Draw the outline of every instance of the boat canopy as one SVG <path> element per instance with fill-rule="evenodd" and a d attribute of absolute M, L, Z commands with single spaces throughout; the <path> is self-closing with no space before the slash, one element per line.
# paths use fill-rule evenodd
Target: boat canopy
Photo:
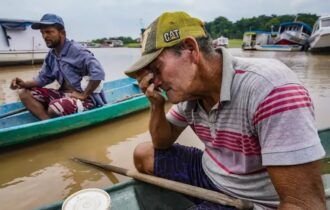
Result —
<path fill-rule="evenodd" d="M 312 32 L 312 28 L 307 24 L 302 22 L 285 22 L 280 24 L 280 28 L 282 28 L 281 31 L 283 31 L 285 27 L 292 26 L 304 27 L 302 28 L 305 30 L 310 34 Z"/>
<path fill-rule="evenodd" d="M 34 21 L 20 20 L 3 19 L 0 19 L 0 23 L 1 27 L 2 27 L 9 30 L 26 30 L 27 26 L 33 25 Z"/>
<path fill-rule="evenodd" d="M 2 28 L 2 31 L 5 38 L 6 45 L 9 47 L 10 45 L 10 41 L 8 40 L 12 38 L 8 35 L 8 31 L 23 31 L 27 30 L 27 27 L 31 25 L 37 21 L 24 20 L 16 19 L 4 19 L 0 18 L 0 32 Z"/>

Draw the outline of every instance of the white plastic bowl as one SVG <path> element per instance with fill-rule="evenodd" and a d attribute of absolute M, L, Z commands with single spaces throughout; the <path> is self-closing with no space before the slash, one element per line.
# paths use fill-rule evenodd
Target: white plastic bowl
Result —
<path fill-rule="evenodd" d="M 105 191 L 101 189 L 95 188 L 87 188 L 89 189 L 84 189 L 77 192 L 71 195 L 64 201 L 62 206 L 62 210 L 110 210 L 111 208 L 111 199 L 108 193 Z"/>

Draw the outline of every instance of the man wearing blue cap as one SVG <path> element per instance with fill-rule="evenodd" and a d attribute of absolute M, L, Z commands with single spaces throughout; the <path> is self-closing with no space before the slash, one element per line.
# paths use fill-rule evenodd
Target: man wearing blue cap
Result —
<path fill-rule="evenodd" d="M 70 114 L 94 108 L 95 107 L 104 105 L 106 102 L 102 88 L 101 82 L 105 79 L 105 74 L 101 65 L 91 52 L 86 49 L 79 44 L 73 41 L 69 41 L 66 37 L 65 27 L 62 18 L 54 14 L 45 14 L 39 22 L 32 24 L 32 29 L 39 29 L 46 43 L 47 47 L 51 49 L 45 59 L 42 67 L 37 77 L 29 81 L 25 81 L 19 78 L 13 78 L 10 89 L 20 89 L 19 96 L 23 104 L 37 117 L 42 120 L 48 119 L 52 117 L 61 116 Z M 43 87 L 56 80 L 61 85 L 58 90 Z M 83 81 L 87 81 L 87 85 L 83 85 Z"/>

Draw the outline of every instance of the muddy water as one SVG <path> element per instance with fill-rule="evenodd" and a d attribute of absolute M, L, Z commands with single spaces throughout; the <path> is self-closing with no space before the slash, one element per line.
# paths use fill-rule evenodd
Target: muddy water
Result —
<path fill-rule="evenodd" d="M 62 199 L 83 188 L 92 187 L 104 188 L 118 182 L 128 179 L 118 174 L 107 173 L 79 164 L 70 160 L 73 155 L 101 161 L 127 168 L 133 168 L 132 153 L 135 146 L 139 143 L 150 139 L 147 129 L 148 125 L 148 110 L 146 110 L 123 118 L 62 136 L 46 140 L 19 148 L 0 150 L 0 210 L 21 210 L 30 209 Z M 330 55 L 315 55 L 303 52 L 288 53 L 284 52 L 244 52 L 239 49 L 230 49 L 233 55 L 248 57 L 268 57 L 280 59 L 295 71 L 303 83 L 309 90 L 314 101 L 318 128 L 330 127 Z M 131 49 L 121 48 L 111 49 L 91 49 L 107 71 L 107 81 L 124 77 L 123 70 L 131 64 L 139 55 L 139 49 Z M 0 104 L 16 101 L 17 97 L 16 93 L 8 88 L 11 79 L 16 76 L 28 79 L 37 74 L 40 65 L 0 67 Z M 203 147 L 190 130 L 186 130 L 179 139 L 185 144 Z"/>

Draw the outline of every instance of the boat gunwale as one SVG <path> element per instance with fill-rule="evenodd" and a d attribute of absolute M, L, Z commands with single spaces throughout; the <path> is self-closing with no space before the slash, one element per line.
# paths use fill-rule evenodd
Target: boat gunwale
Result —
<path fill-rule="evenodd" d="M 56 117 L 58 118 L 52 118 L 45 121 L 44 119 L 42 122 L 42 120 L 34 122 L 28 123 L 21 125 L 14 126 L 6 128 L 0 129 L 0 132 L 5 132 L 13 130 L 22 129 L 28 127 L 32 127 L 47 123 L 48 124 L 55 122 L 67 120 L 69 120 L 78 116 L 82 116 L 97 112 L 99 112 L 105 109 L 109 108 L 113 106 L 117 106 L 126 103 L 131 103 L 132 101 L 140 99 L 146 97 L 143 95 L 139 96 L 137 96 L 128 100 L 107 104 L 101 107 L 93 108 L 95 109 L 88 110 L 78 113 L 71 114 L 66 116 Z"/>

